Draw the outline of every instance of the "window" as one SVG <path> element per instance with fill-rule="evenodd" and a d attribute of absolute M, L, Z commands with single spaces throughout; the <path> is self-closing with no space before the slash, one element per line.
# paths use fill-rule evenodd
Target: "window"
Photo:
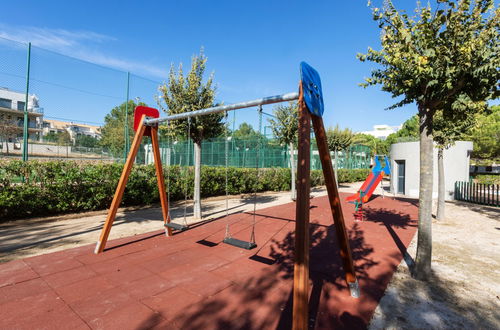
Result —
<path fill-rule="evenodd" d="M 12 100 L 8 99 L 0 98 L 0 107 L 7 108 L 11 109 L 12 107 Z"/>
<path fill-rule="evenodd" d="M 17 103 L 17 110 L 24 111 L 25 106 L 25 102 L 19 101 Z"/>

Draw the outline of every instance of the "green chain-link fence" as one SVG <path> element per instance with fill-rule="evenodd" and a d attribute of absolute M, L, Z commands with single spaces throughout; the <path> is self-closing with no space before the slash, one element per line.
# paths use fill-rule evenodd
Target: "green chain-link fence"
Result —
<path fill-rule="evenodd" d="M 202 142 L 202 165 L 213 166 L 225 166 L 226 148 L 227 142 L 227 148 L 228 166 L 235 167 L 264 168 L 279 167 L 286 168 L 290 167 L 290 152 L 288 146 L 283 146 L 270 139 L 262 139 L 259 146 L 259 139 L 226 139 L 222 138 L 220 139 L 213 139 Z M 193 145 L 191 141 L 160 141 L 160 147 L 162 162 L 167 165 L 193 166 L 194 162 L 193 149 Z M 370 148 L 362 145 L 351 146 L 348 151 L 338 152 L 337 156 L 338 168 L 352 169 L 367 168 L 370 166 Z M 141 149 L 143 154 L 138 157 L 138 162 L 153 163 L 153 156 L 150 144 L 144 144 Z M 311 159 L 311 169 L 321 169 L 321 165 L 318 153 L 314 145 L 312 146 Z M 296 149 L 294 159 L 297 162 Z M 259 162 L 257 165 L 257 158 Z"/>

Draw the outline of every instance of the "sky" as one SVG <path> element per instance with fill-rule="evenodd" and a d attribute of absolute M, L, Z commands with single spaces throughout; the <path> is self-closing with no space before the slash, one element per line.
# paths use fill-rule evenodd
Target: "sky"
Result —
<path fill-rule="evenodd" d="M 299 79 L 299 62 L 306 61 L 319 72 L 322 80 L 325 108 L 324 121 L 327 126 L 339 125 L 356 131 L 371 130 L 377 124 L 399 125 L 416 113 L 416 105 L 410 105 L 394 110 L 384 110 L 397 101 L 377 86 L 364 89 L 358 85 L 369 75 L 375 64 L 359 62 L 356 53 L 366 52 L 368 47 L 379 48 L 380 30 L 371 17 L 371 11 L 365 0 L 345 1 L 155 1 L 35 1 L 17 0 L 3 3 L 2 10 L 10 15 L 3 15 L 0 24 L 0 37 L 21 42 L 31 41 L 33 45 L 30 91 L 38 95 L 46 117 L 64 118 L 89 122 L 103 123 L 106 112 L 126 99 L 127 72 L 131 72 L 129 99 L 137 97 L 155 107 L 153 100 L 158 84 L 167 80 L 169 67 L 183 62 L 186 73 L 192 57 L 203 47 L 207 60 L 207 75 L 213 71 L 217 88 L 217 101 L 227 104 L 296 91 Z M 0 86 L 23 91 L 25 87 L 26 46 L 0 39 Z M 248 121 L 256 127 L 256 111 L 249 109 L 236 112 L 237 123 Z M 413 7 L 413 1 L 395 1 L 396 6 L 410 3 Z M 272 112 L 273 105 L 264 107 L 265 112 Z M 57 54 L 69 55 L 77 59 L 70 59 Z"/>

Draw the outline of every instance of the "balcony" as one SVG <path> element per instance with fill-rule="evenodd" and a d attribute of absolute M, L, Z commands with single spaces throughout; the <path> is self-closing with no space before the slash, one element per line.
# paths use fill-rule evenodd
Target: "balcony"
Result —
<path fill-rule="evenodd" d="M 43 116 L 44 112 L 44 108 L 38 107 L 34 107 L 36 108 L 30 107 L 32 108 L 28 108 L 28 111 L 29 115 L 42 116 Z M 24 113 L 24 110 L 19 110 L 11 107 L 9 108 L 0 106 L 0 112 L 7 112 L 17 114 Z"/>

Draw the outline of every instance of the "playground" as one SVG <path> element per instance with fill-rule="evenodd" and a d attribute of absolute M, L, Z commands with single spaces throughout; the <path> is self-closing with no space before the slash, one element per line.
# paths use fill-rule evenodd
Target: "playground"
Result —
<path fill-rule="evenodd" d="M 252 250 L 239 249 L 222 243 L 226 219 L 231 223 L 234 238 L 247 238 L 250 234 L 252 219 L 250 212 L 238 212 L 211 222 L 196 224 L 189 230 L 165 238 L 163 230 L 109 241 L 105 253 L 95 255 L 91 245 L 4 263 L 0 266 L 2 327 L 30 328 L 42 321 L 48 328 L 180 328 L 184 329 L 249 328 L 289 328 L 291 324 L 294 234 L 294 203 L 287 203 L 258 210 L 255 233 L 257 248 Z M 366 207 L 366 221 L 356 223 L 351 212 L 345 215 L 362 299 L 351 298 L 344 280 L 333 223 L 326 195 L 311 199 L 310 322 L 316 328 L 365 328 L 415 233 L 418 210 L 413 201 L 376 197 Z M 347 211 L 353 207 L 344 200 L 347 194 L 342 194 L 342 205 Z"/>

